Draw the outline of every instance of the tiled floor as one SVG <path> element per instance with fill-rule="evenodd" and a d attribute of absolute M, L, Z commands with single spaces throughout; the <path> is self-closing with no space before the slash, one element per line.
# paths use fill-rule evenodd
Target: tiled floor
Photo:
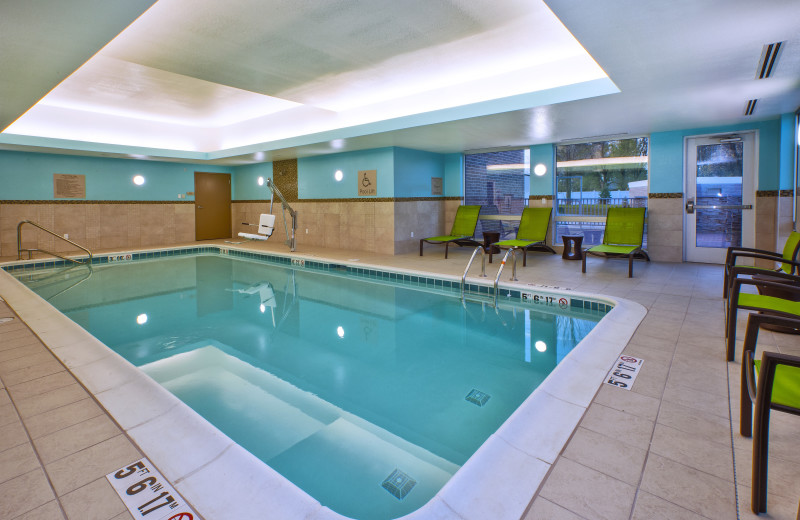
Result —
<path fill-rule="evenodd" d="M 642 303 L 649 312 L 624 351 L 646 360 L 631 392 L 603 385 L 540 489 L 531 489 L 532 502 L 523 519 L 727 519 L 756 517 L 749 512 L 751 441 L 738 435 L 739 360 L 726 364 L 724 356 L 720 266 L 636 262 L 633 279 L 626 278 L 627 262 L 589 259 L 587 275 L 580 274 L 580 264 L 547 254 L 532 254 L 527 267 L 517 269 L 521 283 L 533 283 L 617 296 Z M 104 478 L 105 474 L 138 458 L 141 453 L 99 405 L 23 323 L 15 319 L 0 326 L 0 519 L 118 519 L 131 518 Z M 800 419 L 773 412 L 770 445 L 769 514 L 761 517 L 795 519 L 800 495 Z M 361 262 L 460 276 L 470 252 L 458 248 L 444 261 L 442 248 L 430 247 L 422 258 L 415 254 L 387 256 L 305 247 L 295 254 Z M 759 347 L 800 355 L 800 338 L 762 331 Z M 286 248 L 277 243 L 241 245 L 284 253 Z M 0 317 L 16 317 L 6 304 L 0 301 Z M 498 262 L 486 266 L 491 277 L 497 270 Z M 743 337 L 745 320 L 740 318 L 739 343 Z M 469 274 L 478 274 L 478 265 Z"/>

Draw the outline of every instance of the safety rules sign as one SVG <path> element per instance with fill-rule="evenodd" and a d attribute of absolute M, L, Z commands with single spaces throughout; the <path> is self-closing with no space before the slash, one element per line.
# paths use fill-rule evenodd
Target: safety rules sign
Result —
<path fill-rule="evenodd" d="M 185 503 L 183 499 L 157 470 L 148 459 L 144 458 L 105 476 L 121 498 L 134 519 L 163 520 L 195 520 L 198 515 Z"/>

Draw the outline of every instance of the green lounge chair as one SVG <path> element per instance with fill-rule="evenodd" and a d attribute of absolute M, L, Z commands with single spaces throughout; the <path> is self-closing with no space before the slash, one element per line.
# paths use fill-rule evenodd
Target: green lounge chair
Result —
<path fill-rule="evenodd" d="M 753 275 L 764 274 L 762 269 L 745 266 L 735 266 L 731 271 L 732 282 L 726 302 L 727 308 L 725 313 L 726 347 L 726 356 L 728 361 L 733 361 L 735 354 L 735 345 L 737 314 L 739 309 L 757 311 L 765 314 L 800 320 L 800 293 L 800 277 L 779 271 L 771 272 L 768 279 L 760 278 L 743 278 L 739 275 Z M 744 286 L 753 286 L 766 294 L 755 294 L 741 291 Z M 788 262 L 796 269 L 800 266 L 797 262 Z"/>
<path fill-rule="evenodd" d="M 448 255 L 448 248 L 450 243 L 455 243 L 460 246 L 465 245 L 481 245 L 473 239 L 481 207 L 480 205 L 462 205 L 458 207 L 450 235 L 425 238 L 420 240 L 420 256 L 423 256 L 423 243 L 440 244 L 445 244 L 445 260 Z"/>
<path fill-rule="evenodd" d="M 724 276 L 723 298 L 727 298 L 728 291 L 732 282 L 730 274 L 738 258 L 756 258 L 770 260 L 777 262 L 781 262 L 781 266 L 777 269 L 788 274 L 794 274 L 792 265 L 785 261 L 796 261 L 798 253 L 800 250 L 800 232 L 792 231 L 786 241 L 782 253 L 773 252 L 765 250 L 737 247 L 729 247 L 727 251 Z M 762 274 L 768 275 L 772 268 L 756 268 L 764 270 Z"/>
<path fill-rule="evenodd" d="M 632 262 L 635 255 L 643 256 L 649 262 L 650 258 L 642 248 L 646 208 L 625 208 L 613 207 L 608 209 L 605 230 L 603 238 L 603 243 L 585 250 L 582 255 L 582 273 L 586 273 L 586 260 L 587 254 L 600 255 L 608 257 L 627 257 L 629 266 L 628 271 L 628 277 L 632 279 Z"/>
<path fill-rule="evenodd" d="M 800 357 L 772 352 L 764 352 L 760 361 L 754 359 L 758 333 L 762 324 L 800 329 L 800 320 L 779 317 L 762 314 L 751 314 L 748 319 L 742 359 L 740 410 L 740 433 L 746 437 L 753 436 L 752 480 L 751 493 L 751 508 L 754 514 L 767 513 L 768 448 L 770 411 L 775 410 L 800 416 Z M 755 417 L 753 421 L 753 404 L 755 404 Z"/>
<path fill-rule="evenodd" d="M 517 247 L 523 251 L 523 266 L 526 266 L 526 259 L 527 251 L 536 249 L 548 251 L 554 254 L 557 252 L 546 244 L 546 238 L 549 227 L 552 212 L 552 208 L 524 208 L 521 216 L 518 230 L 515 239 L 506 240 L 495 243 L 491 245 L 502 248 L 508 248 Z M 489 248 L 489 261 L 492 262 L 492 248 Z"/>

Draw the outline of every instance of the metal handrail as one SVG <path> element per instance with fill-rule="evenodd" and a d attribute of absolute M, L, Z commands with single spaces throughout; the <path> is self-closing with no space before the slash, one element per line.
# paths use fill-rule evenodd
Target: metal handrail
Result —
<path fill-rule="evenodd" d="M 465 280 L 470 267 L 476 256 L 479 250 L 481 252 L 482 256 L 481 277 L 486 277 L 485 269 L 486 261 L 486 254 L 485 250 L 483 246 L 477 246 L 473 252 L 469 261 L 462 276 L 461 283 L 461 297 L 462 301 L 464 300 L 465 290 Z"/>
<path fill-rule="evenodd" d="M 495 279 L 494 284 L 494 306 L 496 307 L 497 303 L 498 293 L 498 282 L 506 262 L 507 257 L 511 254 L 513 259 L 512 270 L 512 275 L 509 281 L 518 281 L 516 274 L 516 253 L 517 247 L 511 247 L 504 256 L 502 260 Z"/>
<path fill-rule="evenodd" d="M 93 257 L 91 252 L 86 248 L 42 226 L 35 222 L 28 220 L 22 220 L 17 227 L 17 238 L 18 260 L 22 260 L 22 252 L 24 251 L 28 252 L 28 258 L 32 259 L 32 252 L 36 251 L 45 253 L 78 264 L 83 265 L 86 263 L 67 257 L 63 256 L 57 253 L 42 249 L 36 248 L 22 248 L 21 227 L 25 224 L 29 224 L 50 234 L 86 252 L 89 256 L 88 262 L 90 265 Z"/>
<path fill-rule="evenodd" d="M 267 187 L 271 190 L 270 207 L 270 213 L 272 213 L 274 200 L 274 196 L 277 195 L 281 202 L 283 210 L 288 210 L 291 217 L 291 236 L 286 226 L 286 218 L 283 219 L 285 232 L 287 237 L 286 244 L 290 247 L 290 251 L 294 252 L 296 247 L 297 212 L 293 209 L 277 187 L 270 178 L 267 178 Z"/>

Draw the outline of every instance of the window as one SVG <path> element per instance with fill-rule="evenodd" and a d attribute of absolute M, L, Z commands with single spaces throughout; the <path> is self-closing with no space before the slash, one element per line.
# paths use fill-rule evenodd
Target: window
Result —
<path fill-rule="evenodd" d="M 605 219 L 608 207 L 646 207 L 648 194 L 648 137 L 560 145 L 556 146 L 555 205 L 556 243 L 564 242 L 560 237 L 565 234 L 584 234 L 583 245 L 596 245 L 602 243 Z M 646 230 L 643 243 L 646 247 Z"/>
<path fill-rule="evenodd" d="M 526 148 L 522 149 L 465 154 L 465 205 L 482 205 L 481 216 L 476 232 L 476 238 L 482 237 L 483 232 L 499 232 L 502 239 L 515 237 L 518 220 L 504 220 L 501 216 L 508 215 L 519 216 L 528 204 L 530 171 L 530 151 Z"/>

